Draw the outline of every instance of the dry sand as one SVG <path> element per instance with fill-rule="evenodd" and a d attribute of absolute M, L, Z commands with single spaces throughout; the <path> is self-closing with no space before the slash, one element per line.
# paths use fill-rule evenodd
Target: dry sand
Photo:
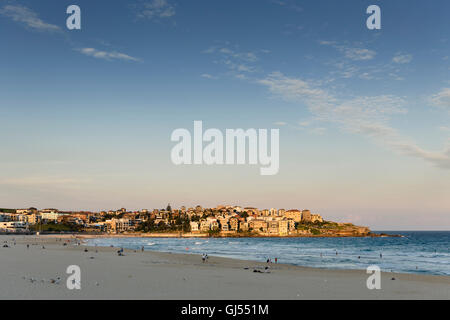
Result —
<path fill-rule="evenodd" d="M 92 247 L 78 246 L 73 239 L 65 247 L 59 236 L 17 236 L 0 236 L 0 299 L 450 299 L 450 277 L 427 275 L 382 273 L 380 290 L 369 290 L 366 286 L 366 281 L 369 275 L 363 270 L 333 270 L 309 268 L 272 263 L 270 273 L 253 273 L 255 267 L 264 270 L 266 264 L 257 262 L 215 257 L 209 257 L 208 263 L 202 263 L 200 255 L 163 253 L 159 252 L 124 250 L 124 256 L 117 256 L 117 248 Z M 78 265 L 81 269 L 81 290 L 68 290 L 66 284 L 66 268 L 70 265 Z M 10 248 L 3 248 L 4 241 L 8 241 Z M 51 283 L 58 278 L 62 278 L 59 283 Z M 17 242 L 13 245 L 13 237 Z M 26 244 L 30 245 L 28 250 Z"/>

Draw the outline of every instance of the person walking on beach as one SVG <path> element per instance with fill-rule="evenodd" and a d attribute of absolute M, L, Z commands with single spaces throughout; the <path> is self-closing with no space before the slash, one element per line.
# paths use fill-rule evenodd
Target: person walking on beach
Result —
<path fill-rule="evenodd" d="M 29 244 L 27 244 L 27 249 L 29 249 Z"/>
<path fill-rule="evenodd" d="M 276 256 L 275 258 L 275 262 L 276 264 L 278 260 Z"/>
<path fill-rule="evenodd" d="M 141 252 L 144 252 L 144 246 L 141 247 Z"/>
<path fill-rule="evenodd" d="M 202 262 L 205 263 L 206 259 L 206 255 L 204 252 L 202 255 Z"/>

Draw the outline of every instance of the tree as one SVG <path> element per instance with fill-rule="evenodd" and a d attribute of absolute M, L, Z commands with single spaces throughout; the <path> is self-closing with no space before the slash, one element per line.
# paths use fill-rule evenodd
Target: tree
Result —
<path fill-rule="evenodd" d="M 245 211 L 240 213 L 239 212 L 239 216 L 242 218 L 247 218 L 249 216 L 247 212 Z"/>

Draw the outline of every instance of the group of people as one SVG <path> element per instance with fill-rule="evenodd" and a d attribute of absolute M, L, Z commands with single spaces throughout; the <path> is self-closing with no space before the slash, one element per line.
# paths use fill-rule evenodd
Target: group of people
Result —
<path fill-rule="evenodd" d="M 270 258 L 268 258 L 266 262 L 268 263 L 272 263 L 272 259 Z M 278 258 L 275 257 L 274 260 L 275 263 L 278 263 Z"/>

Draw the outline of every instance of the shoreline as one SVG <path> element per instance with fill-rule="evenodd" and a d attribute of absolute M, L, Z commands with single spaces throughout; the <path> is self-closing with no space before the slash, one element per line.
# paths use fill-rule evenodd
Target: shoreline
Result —
<path fill-rule="evenodd" d="M 92 234 L 84 233 L 42 233 L 38 236 L 54 236 L 58 237 L 67 236 L 76 236 L 86 238 L 362 238 L 385 237 L 404 237 L 404 235 L 380 233 L 372 233 L 365 235 L 331 235 L 327 234 L 319 235 L 306 235 L 302 234 L 294 235 L 261 235 L 257 234 L 253 235 L 228 234 L 222 235 L 210 235 L 206 233 L 181 233 L 175 232 L 171 233 L 165 232 L 159 233 L 117 233 L 119 234 L 107 233 Z M 0 235 L 17 236 L 37 236 L 36 232 L 27 234 L 23 233 L 0 233 Z"/>
<path fill-rule="evenodd" d="M 318 267 L 304 266 L 296 264 L 290 263 L 277 263 L 271 262 L 270 265 L 280 265 L 312 269 L 328 270 L 332 271 L 336 270 L 345 271 L 364 271 L 367 269 L 361 268 L 333 268 L 325 266 L 323 267 Z M 146 252 L 179 255 L 194 255 L 198 257 L 202 257 L 200 253 L 186 253 L 166 251 L 162 251 L 149 249 L 145 249 Z M 266 262 L 257 260 L 251 260 L 242 258 L 222 256 L 213 254 L 208 256 L 218 258 L 229 259 L 239 261 L 257 263 L 266 264 Z M 391 274 L 417 275 L 424 276 L 437 276 L 448 277 L 450 280 L 450 275 L 435 274 L 429 273 L 425 274 L 421 274 L 412 272 L 404 272 L 392 271 Z M 88 247 L 95 248 L 112 248 L 116 250 L 121 247 L 117 246 L 109 246 L 91 245 L 87 245 L 85 239 L 95 239 L 93 238 L 76 238 L 82 240 L 80 241 Z M 139 251 L 139 249 L 132 249 L 128 248 L 125 250 Z M 115 237 L 104 237 L 107 238 L 117 238 Z"/>
<path fill-rule="evenodd" d="M 200 255 L 196 254 L 171 253 L 147 250 L 143 252 L 124 248 L 124 256 L 117 256 L 117 247 L 83 246 L 75 245 L 82 239 L 75 236 L 44 235 L 40 236 L 0 236 L 0 242 L 16 240 L 16 244 L 8 248 L 0 248 L 0 256 L 2 260 L 2 274 L 0 274 L 0 299 L 195 299 L 446 299 L 450 299 L 450 276 L 381 272 L 382 290 L 368 290 L 366 284 L 368 275 L 365 270 L 313 268 L 280 263 L 270 265 L 269 273 L 264 272 L 268 263 L 255 261 L 210 256 L 207 263 L 202 263 Z M 79 265 L 82 273 L 82 290 L 69 290 L 65 287 L 66 267 L 74 264 Z M 58 276 L 64 280 L 58 285 L 39 280 Z M 36 282 L 30 282 L 31 277 L 35 278 Z"/>

